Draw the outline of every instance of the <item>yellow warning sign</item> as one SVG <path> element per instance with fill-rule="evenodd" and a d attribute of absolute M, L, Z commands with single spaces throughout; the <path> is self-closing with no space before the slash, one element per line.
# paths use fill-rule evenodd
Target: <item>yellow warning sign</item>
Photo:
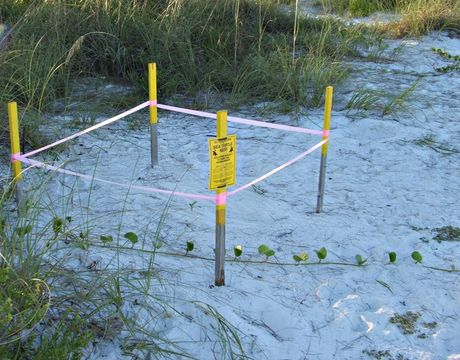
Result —
<path fill-rule="evenodd" d="M 236 170 L 236 135 L 231 135 L 220 139 L 214 138 L 209 140 L 210 168 L 209 189 L 214 190 L 218 188 L 235 184 Z"/>

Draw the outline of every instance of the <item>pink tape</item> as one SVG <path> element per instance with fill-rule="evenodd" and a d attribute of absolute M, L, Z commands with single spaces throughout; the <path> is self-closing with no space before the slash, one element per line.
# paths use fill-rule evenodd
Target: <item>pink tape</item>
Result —
<path fill-rule="evenodd" d="M 172 196 L 176 196 L 200 200 L 206 200 L 214 202 L 216 197 L 209 195 L 204 195 L 181 192 L 148 187 L 137 185 L 128 184 L 111 181 L 102 179 L 84 174 L 79 173 L 43 163 L 38 161 L 26 158 L 24 155 L 18 155 L 14 158 L 21 161 L 34 167 L 37 167 L 65 174 L 74 176 L 90 181 L 96 181 L 107 184 L 119 186 L 131 189 L 134 189 L 146 192 L 163 194 Z"/>
<path fill-rule="evenodd" d="M 229 116 L 227 121 L 231 122 L 260 127 L 269 128 L 287 131 L 294 132 L 310 134 L 319 135 L 323 135 L 323 130 L 315 130 L 287 125 L 275 124 L 264 121 L 256 120 L 252 120 Z M 158 108 L 165 110 L 187 114 L 207 118 L 216 119 L 216 114 L 207 112 L 193 110 L 172 106 L 162 104 L 158 104 Z"/>
<path fill-rule="evenodd" d="M 13 153 L 15 154 L 11 154 L 11 162 L 20 161 L 19 159 L 20 153 Z"/>
<path fill-rule="evenodd" d="M 114 122 L 121 119 L 142 109 L 149 106 L 149 100 L 137 106 L 118 115 L 103 121 L 82 131 L 76 133 L 67 137 L 38 149 L 32 151 L 22 155 L 24 157 L 29 157 L 36 154 L 73 139 L 87 133 Z"/>
<path fill-rule="evenodd" d="M 217 205 L 225 205 L 227 202 L 227 192 L 223 192 L 225 193 L 220 193 L 216 194 L 215 199 L 216 206 Z"/>
<path fill-rule="evenodd" d="M 278 172 L 300 160 L 320 147 L 324 144 L 330 140 L 325 139 L 323 140 L 306 151 L 300 154 L 294 158 L 285 163 L 264 175 L 252 181 L 247 184 L 240 187 L 228 193 L 229 197 L 234 195 L 239 192 L 248 188 L 257 183 L 262 181 Z"/>
<path fill-rule="evenodd" d="M 155 106 L 157 105 L 157 100 L 152 100 L 150 101 L 149 102 L 149 106 L 152 106 L 150 107 Z"/>
<path fill-rule="evenodd" d="M 323 130 L 322 133 L 323 136 L 326 137 L 330 135 L 330 130 Z"/>

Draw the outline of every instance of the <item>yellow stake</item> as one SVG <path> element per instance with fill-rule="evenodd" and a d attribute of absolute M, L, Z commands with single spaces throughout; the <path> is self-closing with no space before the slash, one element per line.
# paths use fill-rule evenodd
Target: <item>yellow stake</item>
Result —
<path fill-rule="evenodd" d="M 221 286 L 225 285 L 225 235 L 226 213 L 226 186 L 216 189 L 216 230 L 215 253 L 215 286 Z M 221 139 L 227 137 L 227 111 L 219 111 L 217 114 L 217 130 L 216 134 L 218 139 Z"/>
<path fill-rule="evenodd" d="M 149 88 L 149 101 L 154 102 L 158 101 L 157 100 L 157 82 L 156 67 L 156 63 L 149 63 L 148 66 Z M 158 121 L 157 109 L 157 105 L 155 103 L 154 105 L 150 105 L 150 123 L 155 125 Z"/>
<path fill-rule="evenodd" d="M 157 84 L 156 67 L 156 63 L 149 63 L 148 66 L 149 92 L 149 96 L 150 106 L 149 105 L 150 113 L 150 121 L 151 143 L 151 166 L 154 167 L 154 165 L 158 164 L 158 135 L 157 124 L 158 120 L 157 95 Z"/>
<path fill-rule="evenodd" d="M 319 181 L 317 203 L 316 213 L 320 213 L 322 210 L 324 194 L 325 185 L 325 181 L 326 165 L 329 141 L 322 145 L 322 150 L 320 168 Z M 329 138 L 330 125 L 331 119 L 332 108 L 333 92 L 333 87 L 330 86 L 326 88 L 325 108 L 324 111 L 323 140 Z"/>
<path fill-rule="evenodd" d="M 325 107 L 324 112 L 324 119 L 323 130 L 329 132 L 330 130 L 331 115 L 332 109 L 333 91 L 333 87 L 329 85 L 326 89 Z M 328 151 L 329 141 L 322 146 L 322 155 L 326 156 Z M 323 135 L 323 140 L 328 138 L 329 137 L 328 133 Z"/>
<path fill-rule="evenodd" d="M 17 154 L 18 156 L 20 153 L 20 145 L 19 130 L 18 115 L 17 102 L 8 102 L 8 108 L 9 124 L 10 134 L 11 154 L 13 155 Z M 16 183 L 22 179 L 22 163 L 18 160 L 12 160 L 13 175 L 13 179 L 15 183 Z"/>

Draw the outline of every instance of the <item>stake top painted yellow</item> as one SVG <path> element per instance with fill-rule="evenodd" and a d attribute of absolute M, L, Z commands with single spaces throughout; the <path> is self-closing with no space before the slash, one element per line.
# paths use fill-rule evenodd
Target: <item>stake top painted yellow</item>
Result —
<path fill-rule="evenodd" d="M 226 110 L 222 110 L 217 112 L 217 129 L 216 134 L 218 139 L 227 137 L 227 112 Z"/>
<path fill-rule="evenodd" d="M 149 91 L 149 101 L 157 101 L 157 74 L 156 63 L 149 63 L 148 66 Z M 158 122 L 157 107 L 156 105 L 150 105 L 150 122 L 151 124 L 155 124 Z"/>
<path fill-rule="evenodd" d="M 18 110 L 16 102 L 8 102 L 8 113 L 9 121 L 10 135 L 11 153 L 12 155 L 20 153 L 20 144 L 19 129 Z M 12 161 L 13 168 L 14 182 L 20 181 L 22 177 L 21 172 L 22 174 L 22 165 L 20 161 L 16 160 Z"/>
<path fill-rule="evenodd" d="M 323 130 L 328 131 L 330 130 L 331 116 L 332 111 L 333 91 L 333 87 L 329 85 L 326 89 L 325 102 L 324 115 L 324 119 Z M 329 141 L 322 146 L 322 156 L 326 156 L 328 151 Z M 327 139 L 330 135 L 323 135 L 323 139 Z"/>

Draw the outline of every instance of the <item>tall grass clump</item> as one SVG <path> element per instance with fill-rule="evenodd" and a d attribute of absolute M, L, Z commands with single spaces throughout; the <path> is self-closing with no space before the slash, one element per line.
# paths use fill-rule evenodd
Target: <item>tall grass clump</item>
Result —
<path fill-rule="evenodd" d="M 341 14 L 348 14 L 352 16 L 368 16 L 378 11 L 392 12 L 400 15 L 401 20 L 382 25 L 377 25 L 380 29 L 394 36 L 399 37 L 409 35 L 419 36 L 433 30 L 446 29 L 452 30 L 456 32 L 460 32 L 460 0 L 322 0 L 321 3 L 326 11 L 332 11 Z"/>
<path fill-rule="evenodd" d="M 375 12 L 379 11 L 394 10 L 400 0 L 322 0 L 321 2 L 324 9 L 328 12 L 333 11 L 342 14 L 348 14 L 359 17 L 364 16 L 368 16 Z"/>
<path fill-rule="evenodd" d="M 6 50 L 0 53 L 0 79 L 4 85 L 1 102 L 14 99 L 40 110 L 49 109 L 56 98 L 69 96 L 71 78 L 76 81 L 83 76 L 103 76 L 136 84 L 140 90 L 145 91 L 145 69 L 148 62 L 156 61 L 159 69 L 159 90 L 162 98 L 178 93 L 192 96 L 201 91 L 213 91 L 237 95 L 240 99 L 263 100 L 288 99 L 306 105 L 317 105 L 317 98 L 310 96 L 326 86 L 343 78 L 343 68 L 336 65 L 344 55 L 349 53 L 363 38 L 331 20 L 307 19 L 280 9 L 277 0 L 229 0 L 217 1 L 195 0 L 115 0 L 111 1 L 93 0 L 50 0 L 45 2 L 12 0 L 2 8 L 2 21 L 9 24 L 13 30 Z M 323 71 L 332 75 L 324 77 L 318 74 Z"/>
<path fill-rule="evenodd" d="M 401 21 L 393 25 L 384 26 L 384 29 L 393 35 L 399 37 L 407 35 L 412 35 L 419 36 L 433 30 L 451 30 L 460 34 L 460 0 L 409 0 L 402 3 L 398 10 L 402 17 Z"/>

